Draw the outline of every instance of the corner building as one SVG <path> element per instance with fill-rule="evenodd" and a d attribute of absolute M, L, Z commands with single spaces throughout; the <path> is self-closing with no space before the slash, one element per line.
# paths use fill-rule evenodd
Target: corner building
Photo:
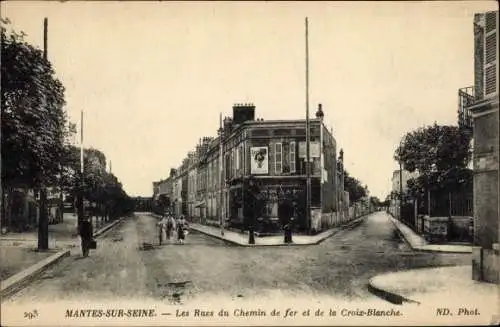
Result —
<path fill-rule="evenodd" d="M 188 183 L 188 199 L 193 199 L 192 204 L 191 217 L 203 224 L 220 225 L 222 216 L 225 225 L 243 229 L 244 215 L 248 205 L 245 201 L 249 178 L 253 178 L 259 185 L 263 207 L 258 224 L 273 229 L 281 228 L 278 217 L 278 203 L 284 197 L 289 198 L 294 205 L 294 214 L 298 229 L 306 230 L 309 226 L 306 220 L 306 137 L 305 120 L 279 120 L 265 121 L 261 119 L 255 119 L 255 106 L 250 104 L 233 106 L 233 116 L 225 118 L 216 138 L 203 138 L 196 148 L 197 164 L 189 169 L 196 170 L 196 183 Z M 310 119 L 310 157 L 312 161 L 311 174 L 311 229 L 318 231 L 330 227 L 333 223 L 332 219 L 325 219 L 327 215 L 337 211 L 339 197 L 336 152 L 336 142 L 331 133 L 323 123 L 323 113 L 320 105 L 316 119 Z"/>

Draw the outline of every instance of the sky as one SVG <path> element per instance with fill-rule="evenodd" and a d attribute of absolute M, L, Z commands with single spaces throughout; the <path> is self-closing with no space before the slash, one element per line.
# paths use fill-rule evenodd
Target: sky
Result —
<path fill-rule="evenodd" d="M 250 102 L 256 104 L 256 116 L 266 119 L 304 119 L 305 112 L 305 16 L 309 21 L 310 114 L 312 118 L 319 103 L 323 105 L 326 124 L 331 127 L 339 149 L 343 147 L 346 170 L 369 188 L 370 194 L 383 199 L 390 192 L 392 171 L 399 168 L 392 156 L 401 137 L 411 130 L 434 123 L 457 125 L 457 89 L 473 85 L 473 13 L 496 9 L 495 1 L 425 2 L 169 2 L 1 2 L 1 16 L 10 18 L 16 31 L 25 31 L 27 42 L 43 48 L 43 18 L 48 17 L 48 56 L 66 89 L 66 109 L 71 120 L 79 124 L 80 111 L 84 111 L 84 145 L 100 149 L 112 163 L 112 170 L 130 196 L 152 196 L 152 182 L 167 177 L 171 168 L 180 166 L 182 160 L 202 136 L 216 136 L 220 114 L 231 116 L 233 103 Z"/>

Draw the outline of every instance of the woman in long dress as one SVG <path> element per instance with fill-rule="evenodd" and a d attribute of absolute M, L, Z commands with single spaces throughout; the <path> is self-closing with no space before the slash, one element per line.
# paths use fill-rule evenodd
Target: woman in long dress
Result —
<path fill-rule="evenodd" d="M 163 241 L 166 237 L 166 229 L 167 219 L 164 215 L 161 220 L 158 223 L 159 245 L 162 245 Z"/>
<path fill-rule="evenodd" d="M 170 215 L 168 215 L 166 225 L 166 239 L 169 240 L 170 240 L 171 234 L 172 236 L 172 231 L 175 231 L 175 223 L 174 218 Z"/>
<path fill-rule="evenodd" d="M 184 216 L 181 216 L 179 220 L 176 225 L 177 225 L 177 230 L 178 242 L 181 244 L 183 244 L 185 239 L 185 228 L 186 222 L 184 218 Z"/>

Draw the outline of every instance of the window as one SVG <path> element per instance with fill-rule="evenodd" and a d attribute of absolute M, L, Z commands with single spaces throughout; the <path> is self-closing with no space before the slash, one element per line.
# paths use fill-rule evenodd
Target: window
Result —
<path fill-rule="evenodd" d="M 280 143 L 276 143 L 275 146 L 275 172 L 277 173 L 281 173 L 282 171 L 282 144 Z"/>
<path fill-rule="evenodd" d="M 243 145 L 241 145 L 238 147 L 237 158 L 237 168 L 238 170 L 243 169 Z"/>
<path fill-rule="evenodd" d="M 228 153 L 226 153 L 225 158 L 226 163 L 225 170 L 225 180 L 228 180 L 230 177 L 231 168 L 230 165 L 230 154 Z"/>
<path fill-rule="evenodd" d="M 296 171 L 296 145 L 295 141 L 291 141 L 293 142 L 290 142 L 290 148 L 289 152 L 290 160 L 289 158 L 290 166 L 290 171 L 291 173 L 295 173 Z"/>
<path fill-rule="evenodd" d="M 237 172 L 240 168 L 239 156 L 240 156 L 239 150 L 239 146 L 238 149 L 235 153 L 236 157 L 235 162 L 235 169 Z"/>
<path fill-rule="evenodd" d="M 207 183 L 208 185 L 206 186 L 210 187 L 212 186 L 211 183 L 212 176 L 211 171 L 212 167 L 212 163 L 210 162 L 207 167 Z"/>
<path fill-rule="evenodd" d="M 230 161 L 231 161 L 230 165 L 231 169 L 231 178 L 234 177 L 235 173 L 234 174 L 235 170 L 235 150 L 234 147 L 231 151 L 231 157 Z"/>

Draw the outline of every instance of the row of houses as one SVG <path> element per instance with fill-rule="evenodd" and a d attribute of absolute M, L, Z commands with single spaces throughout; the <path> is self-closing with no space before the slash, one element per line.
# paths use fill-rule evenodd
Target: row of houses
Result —
<path fill-rule="evenodd" d="M 291 199 L 294 204 L 297 223 L 304 228 L 319 230 L 330 227 L 336 220 L 343 219 L 339 214 L 349 207 L 348 193 L 343 190 L 341 162 L 337 158 L 337 143 L 331 132 L 323 122 L 324 113 L 320 104 L 316 113 L 316 118 L 310 120 L 311 196 L 311 221 L 305 221 L 306 213 L 306 120 L 264 120 L 255 118 L 255 106 L 251 104 L 235 104 L 233 108 L 233 116 L 222 119 L 216 137 L 202 137 L 194 150 L 189 152 L 179 168 L 171 169 L 170 174 L 166 179 L 153 182 L 153 200 L 158 200 L 161 196 L 165 197 L 176 215 L 185 215 L 201 223 L 220 226 L 220 224 L 237 226 L 242 224 L 249 178 L 255 180 L 258 184 L 264 204 L 262 219 L 270 223 L 278 221 L 278 203 L 285 197 Z"/>

